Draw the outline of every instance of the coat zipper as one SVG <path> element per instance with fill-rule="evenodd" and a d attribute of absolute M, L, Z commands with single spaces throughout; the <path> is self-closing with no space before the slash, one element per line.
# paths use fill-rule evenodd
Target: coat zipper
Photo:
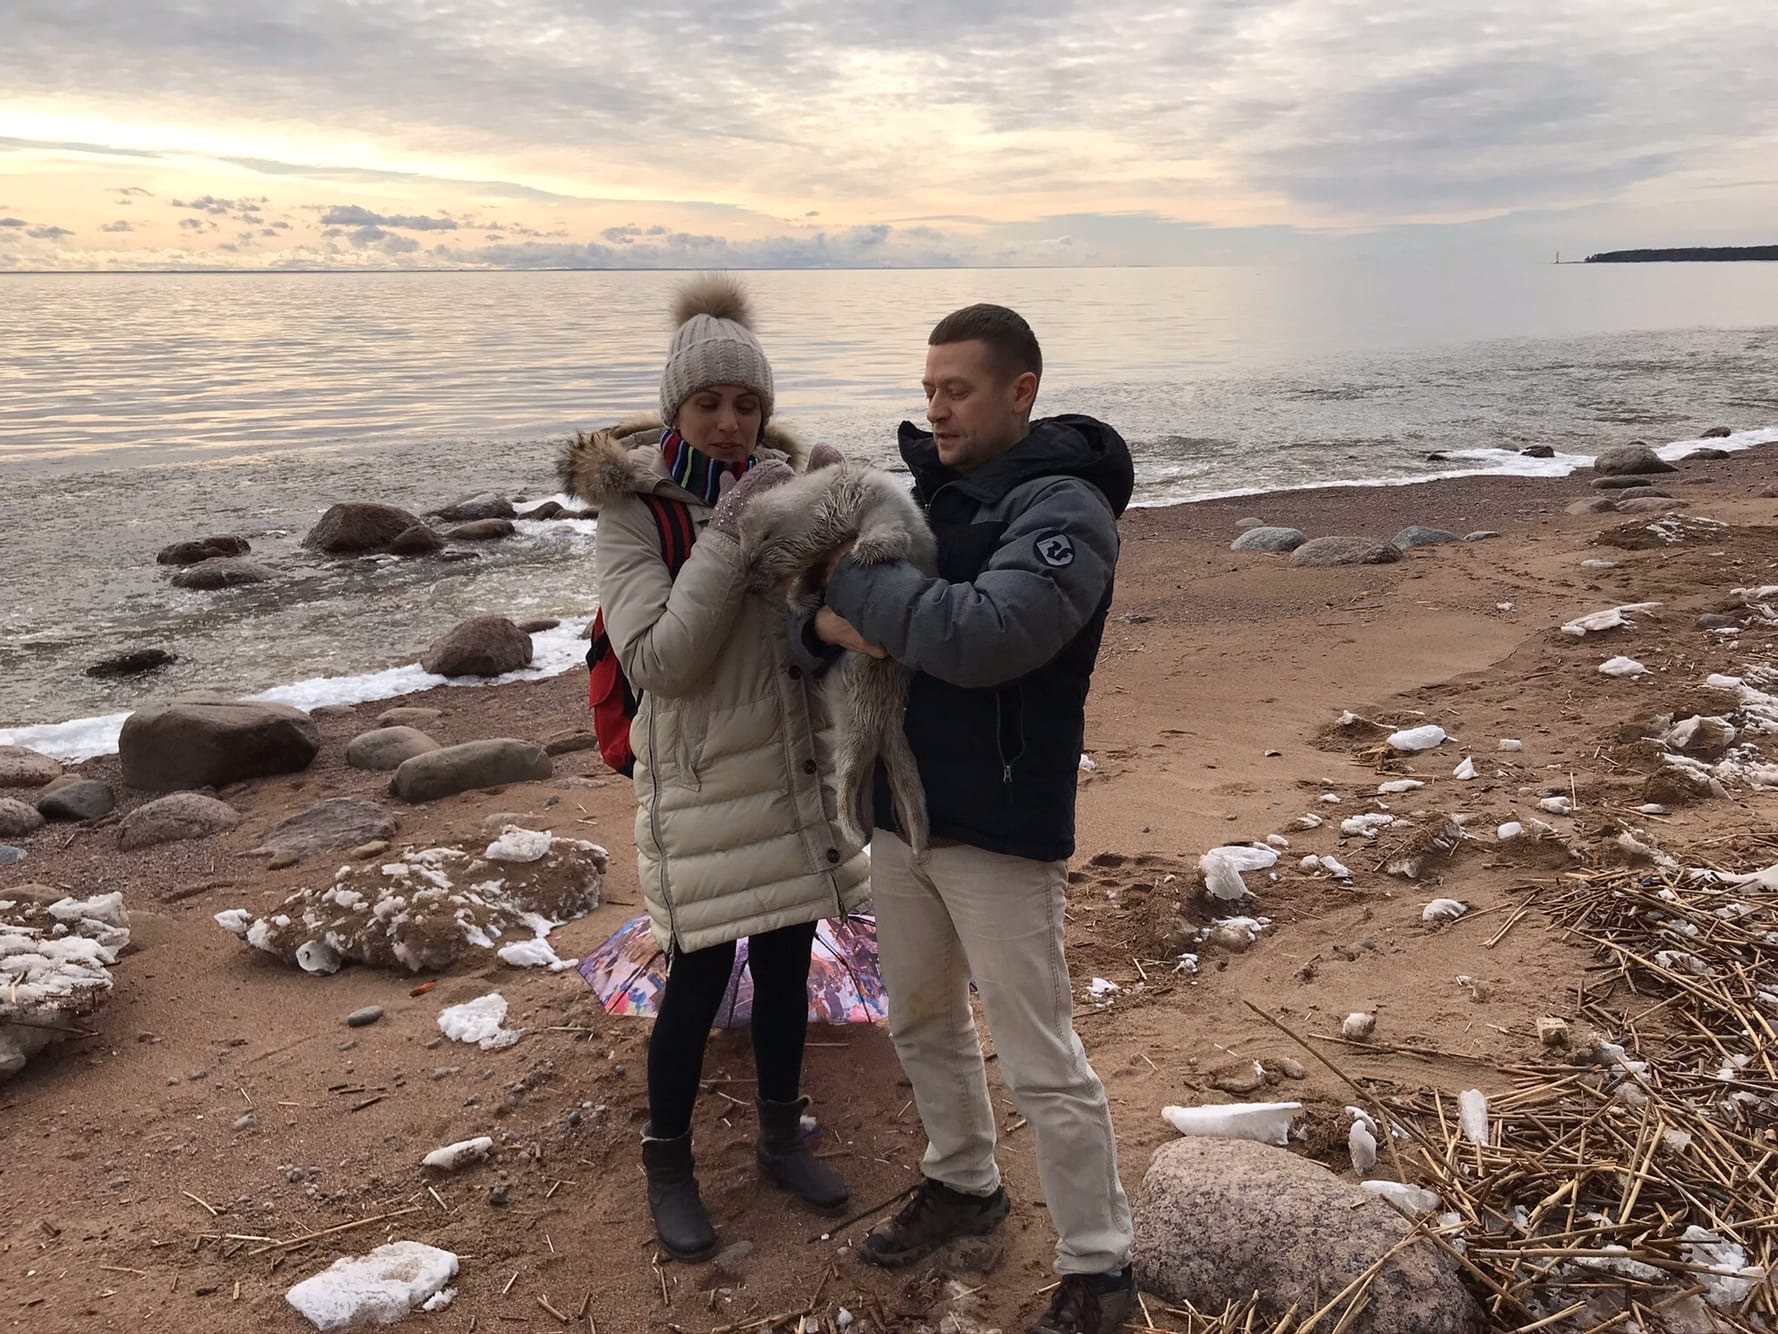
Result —
<path fill-rule="evenodd" d="M 648 731 L 651 780 L 653 791 L 649 807 L 651 831 L 659 859 L 659 886 L 669 923 L 669 956 L 675 952 L 678 942 L 671 895 L 668 887 L 667 858 L 663 844 L 659 818 L 660 787 L 657 766 L 653 761 L 656 752 L 655 711 L 651 707 Z"/>

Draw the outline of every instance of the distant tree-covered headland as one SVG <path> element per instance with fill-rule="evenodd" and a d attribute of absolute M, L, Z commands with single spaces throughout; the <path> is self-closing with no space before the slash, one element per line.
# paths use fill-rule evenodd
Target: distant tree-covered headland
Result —
<path fill-rule="evenodd" d="M 1689 247 L 1654 249 L 1639 249 L 1604 252 L 1587 256 L 1586 263 L 1686 262 L 1743 261 L 1778 261 L 1778 245 L 1711 247 Z"/>

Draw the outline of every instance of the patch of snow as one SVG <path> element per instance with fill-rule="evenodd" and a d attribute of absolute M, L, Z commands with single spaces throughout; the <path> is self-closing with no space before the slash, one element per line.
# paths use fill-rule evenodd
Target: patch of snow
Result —
<path fill-rule="evenodd" d="M 1272 834 L 1267 836 L 1266 842 L 1273 848 L 1280 851 L 1287 851 L 1290 846 L 1289 840 L 1280 834 Z"/>
<path fill-rule="evenodd" d="M 515 942 L 498 948 L 498 957 L 510 966 L 522 968 L 535 967 L 546 967 L 553 972 L 559 972 L 574 966 L 576 961 L 565 961 L 558 956 L 546 939 L 537 938 L 532 940 Z"/>
<path fill-rule="evenodd" d="M 1325 870 L 1337 880 L 1350 881 L 1354 874 L 1333 856 L 1328 854 L 1322 854 L 1320 858 L 1321 868 Z"/>
<path fill-rule="evenodd" d="M 1617 656 L 1607 660 L 1598 667 L 1597 672 L 1619 678 L 1634 678 L 1647 674 L 1648 670 L 1643 664 L 1625 656 Z"/>
<path fill-rule="evenodd" d="M 1629 614 L 1655 609 L 1663 604 L 1657 602 L 1643 602 L 1622 605 L 1585 615 L 1561 626 L 1561 633 L 1574 637 L 1583 637 L 1590 633 L 1598 633 L 1620 628 L 1633 628 L 1633 623 L 1629 618 Z"/>
<path fill-rule="evenodd" d="M 1368 813 L 1348 818 L 1341 823 L 1341 833 L 1348 836 L 1362 836 L 1366 838 L 1374 838 L 1380 829 L 1394 823 L 1396 817 L 1388 814 Z"/>
<path fill-rule="evenodd" d="M 1079 759 L 1078 766 L 1079 771 L 1085 773 L 1092 773 L 1097 771 L 1098 767 L 1096 763 L 1089 755 L 1082 753 Z"/>
<path fill-rule="evenodd" d="M 506 825 L 497 839 L 488 845 L 483 855 L 490 861 L 526 863 L 538 861 L 548 854 L 555 840 L 549 832 L 529 830 L 515 825 Z"/>
<path fill-rule="evenodd" d="M 1167 1106 L 1162 1109 L 1162 1118 L 1179 1133 L 1185 1136 L 1251 1140 L 1279 1147 L 1287 1145 L 1292 1120 L 1303 1110 L 1300 1102 L 1234 1104 L 1206 1107 Z"/>
<path fill-rule="evenodd" d="M 1472 758 L 1467 757 L 1453 770 L 1453 777 L 1460 781 L 1472 781 L 1478 777 L 1478 772 Z"/>
<path fill-rule="evenodd" d="M 1458 900 L 1449 898 L 1438 898 L 1427 904 L 1422 913 L 1422 921 L 1429 923 L 1450 922 L 1458 919 L 1468 912 L 1467 905 Z"/>
<path fill-rule="evenodd" d="M 1306 813 L 1292 822 L 1291 828 L 1300 831 L 1308 831 L 1321 827 L 1324 823 L 1321 816 L 1311 813 Z"/>
<path fill-rule="evenodd" d="M 1377 1161 L 1377 1143 L 1373 1131 L 1362 1120 L 1355 1120 L 1350 1128 L 1348 1136 L 1348 1149 L 1354 1172 L 1358 1177 L 1363 1178 Z"/>
<path fill-rule="evenodd" d="M 1574 808 L 1570 798 L 1559 796 L 1553 796 L 1542 799 L 1539 803 L 1539 808 L 1546 812 L 1560 816 L 1566 816 L 1571 815 Z"/>
<path fill-rule="evenodd" d="M 1377 790 L 1378 795 L 1394 795 L 1403 794 L 1424 787 L 1425 782 L 1415 779 L 1402 779 L 1389 781 L 1380 784 Z"/>
<path fill-rule="evenodd" d="M 1321 803 L 1332 805 L 1340 804 L 1341 798 L 1335 793 L 1329 792 L 1324 794 L 1318 799 Z"/>
<path fill-rule="evenodd" d="M 1088 991 L 1090 996 L 1096 1001 L 1104 1003 L 1121 993 L 1121 986 L 1102 977 L 1094 977 L 1091 981 Z"/>
<path fill-rule="evenodd" d="M 1712 1306 L 1725 1310 L 1736 1310 L 1767 1277 L 1767 1272 L 1763 1267 L 1749 1264 L 1747 1253 L 1741 1246 L 1693 1225 L 1682 1236 L 1686 1261 L 1691 1264 L 1708 1267 L 1708 1272 L 1688 1274 L 1687 1278 L 1701 1281 L 1704 1286 L 1704 1300 Z"/>
<path fill-rule="evenodd" d="M 457 1289 L 453 1287 L 446 1287 L 423 1303 L 420 1309 L 427 1312 L 437 1312 L 447 1309 L 453 1302 L 457 1293 Z"/>
<path fill-rule="evenodd" d="M 522 1032 L 503 1028 L 509 1003 L 497 992 L 446 1009 L 438 1015 L 437 1024 L 446 1037 L 456 1041 L 475 1044 L 484 1050 L 501 1049 L 516 1044 Z"/>
<path fill-rule="evenodd" d="M 1415 753 L 1435 748 L 1447 739 L 1447 734 L 1443 728 L 1436 725 L 1428 724 L 1422 726 L 1399 730 L 1389 735 L 1387 742 L 1390 747 L 1403 753 Z"/>
<path fill-rule="evenodd" d="M 363 1257 L 343 1257 L 325 1270 L 295 1285 L 286 1293 L 286 1301 L 319 1331 L 333 1331 L 365 1324 L 393 1324 L 438 1295 L 458 1272 L 460 1259 L 449 1251 L 405 1240 L 378 1247 Z"/>
<path fill-rule="evenodd" d="M 1502 842 L 1514 840 L 1522 836 L 1525 832 L 1525 828 L 1522 823 L 1514 821 L 1501 824 L 1497 829 L 1497 838 Z"/>
<path fill-rule="evenodd" d="M 1458 1099 L 1459 1124 L 1464 1136 L 1476 1145 L 1487 1146 L 1490 1142 L 1489 1104 L 1485 1096 L 1479 1090 L 1472 1089 L 1461 1092 Z"/>

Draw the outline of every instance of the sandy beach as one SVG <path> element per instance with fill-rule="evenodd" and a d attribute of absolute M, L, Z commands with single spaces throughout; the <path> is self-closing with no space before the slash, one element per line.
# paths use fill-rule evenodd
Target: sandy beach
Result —
<path fill-rule="evenodd" d="M 1592 478 L 1481 477 L 1393 487 L 1305 490 L 1132 512 L 1089 713 L 1068 951 L 1083 1041 L 1111 1096 L 1125 1184 L 1135 1198 L 1153 1149 L 1176 1138 L 1160 1109 L 1254 1099 L 1303 1102 L 1296 1149 L 1351 1180 L 1346 1106 L 1361 1092 L 1431 1135 L 1467 1089 L 1558 1125 L 1584 1060 L 1539 1042 L 1539 1020 L 1564 1019 L 1579 1050 L 1596 1034 L 1652 1064 L 1661 1108 L 1687 1100 L 1699 1065 L 1752 1051 L 1713 1153 L 1737 1186 L 1710 1199 L 1757 1267 L 1778 1252 L 1772 1009 L 1749 1011 L 1748 1036 L 1714 1030 L 1696 978 L 1668 984 L 1598 942 L 1612 937 L 1577 893 L 1648 892 L 1666 864 L 1746 874 L 1778 863 L 1778 790 L 1726 777 L 1727 795 L 1690 800 L 1660 780 L 1655 719 L 1733 713 L 1744 702 L 1706 678 L 1762 679 L 1778 630 L 1732 592 L 1778 584 L 1778 510 L 1770 445 L 1653 479 L 1686 506 L 1674 515 L 1569 514 Z M 751 1057 L 743 1032 L 713 1036 L 696 1127 L 705 1197 L 729 1252 L 720 1266 L 656 1265 L 638 1161 L 647 1023 L 607 1016 L 577 974 L 514 969 L 487 955 L 441 976 L 353 968 L 311 977 L 248 948 L 212 920 L 231 907 L 261 913 L 341 864 L 331 852 L 273 871 L 255 850 L 267 827 L 327 797 L 385 800 L 399 823 L 396 848 L 478 843 L 496 814 L 610 849 L 604 907 L 552 934 L 558 954 L 578 958 L 638 911 L 630 788 L 587 749 L 559 754 L 552 778 L 410 805 L 386 797 L 387 776 L 346 766 L 344 746 L 393 706 L 440 709 L 426 732 L 445 744 L 496 736 L 540 740 L 587 726 L 583 672 L 538 683 L 446 690 L 320 711 L 321 756 L 304 772 L 223 789 L 241 824 L 212 837 L 121 852 L 113 817 L 12 838 L 26 859 L 0 867 L 0 893 L 30 883 L 74 895 L 123 892 L 133 941 L 90 1028 L 0 1085 L 0 1320 L 20 1331 L 309 1329 L 283 1298 L 295 1281 L 387 1239 L 429 1242 L 461 1257 L 455 1303 L 415 1329 L 732 1332 L 835 1328 L 840 1309 L 874 1330 L 1019 1329 L 1044 1307 L 1053 1242 L 1026 1130 L 996 1082 L 1013 1219 L 992 1242 L 897 1275 L 864 1268 L 852 1255 L 871 1218 L 837 1229 L 762 1190 L 752 1161 Z M 885 1031 L 854 1026 L 813 1032 L 806 1073 L 823 1157 L 846 1177 L 860 1211 L 910 1186 L 924 1142 Z M 1415 1137 L 1374 1169 L 1445 1189 L 1443 1209 L 1509 1212 L 1547 1196 L 1507 1138 L 1466 1158 Z M 1410 523 L 1497 537 L 1412 550 L 1399 563 L 1312 569 L 1229 547 L 1246 519 L 1386 542 Z M 1500 1330 L 1532 1323 L 1531 1258 L 1478 1253 L 1468 1279 Z M 1287 839 L 1275 870 L 1247 873 L 1251 899 L 1223 907 L 1205 900 L 1198 861 L 1210 848 Z M 440 1037 L 438 1010 L 498 989 L 524 1037 L 487 1053 Z M 1642 1254 L 1706 1215 L 1652 1184 L 1627 1243 Z M 1409 880 L 1388 864 L 1453 815 L 1469 837 Z M 419 1167 L 427 1150 L 484 1133 L 496 1141 L 491 1160 L 441 1177 Z M 1569 1147 L 1599 1167 L 1584 1195 L 1638 1149 L 1642 1110 L 1625 1105 L 1627 1149 L 1606 1138 Z M 1236 912 L 1268 921 L 1249 946 L 1195 943 L 1196 929 Z M 1627 628 L 1574 637 L 1558 628 L 1592 611 L 1655 602 Z M 1778 1308 L 1769 1283 L 1717 1328 L 1764 1328 Z M 1450 738 L 1423 754 L 1392 752 L 1388 732 L 1430 723 Z M 120 787 L 119 816 L 139 803 L 113 755 L 72 768 Z M 1567 1291 L 1535 1310 L 1581 1306 L 1555 1329 L 1586 1329 L 1595 1293 Z M 1694 1286 L 1683 1265 L 1645 1282 L 1648 1305 Z M 1341 833 L 1341 820 L 1368 812 L 1395 817 L 1372 838 Z M 1763 944 L 1747 976 L 1778 988 L 1778 952 Z M 1209 1328 L 1151 1299 L 1152 1328 Z M 1341 1040 L 1352 1012 L 1377 1016 L 1369 1041 Z M 1772 889 L 1738 891 L 1775 931 Z M 1440 897 L 1467 908 L 1450 924 L 1422 920 Z M 1351 878 L 1301 866 L 1309 856 L 1333 855 Z M 1618 655 L 1647 669 L 1628 678 L 1597 670 Z M 380 1005 L 380 1022 L 348 1030 L 347 1014 Z M 1696 624 L 1741 609 L 1737 634 Z M 1778 740 L 1743 729 L 1773 764 Z M 1412 779 L 1425 786 L 1379 797 L 1379 785 Z"/>

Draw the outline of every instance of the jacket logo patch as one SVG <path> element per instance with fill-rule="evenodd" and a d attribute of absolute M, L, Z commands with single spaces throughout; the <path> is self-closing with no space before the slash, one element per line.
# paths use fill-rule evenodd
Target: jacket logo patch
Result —
<path fill-rule="evenodd" d="M 1074 548 L 1069 537 L 1062 534 L 1054 534 L 1036 539 L 1035 548 L 1037 556 L 1045 564 L 1054 568 L 1062 568 L 1071 564 L 1074 558 Z"/>

